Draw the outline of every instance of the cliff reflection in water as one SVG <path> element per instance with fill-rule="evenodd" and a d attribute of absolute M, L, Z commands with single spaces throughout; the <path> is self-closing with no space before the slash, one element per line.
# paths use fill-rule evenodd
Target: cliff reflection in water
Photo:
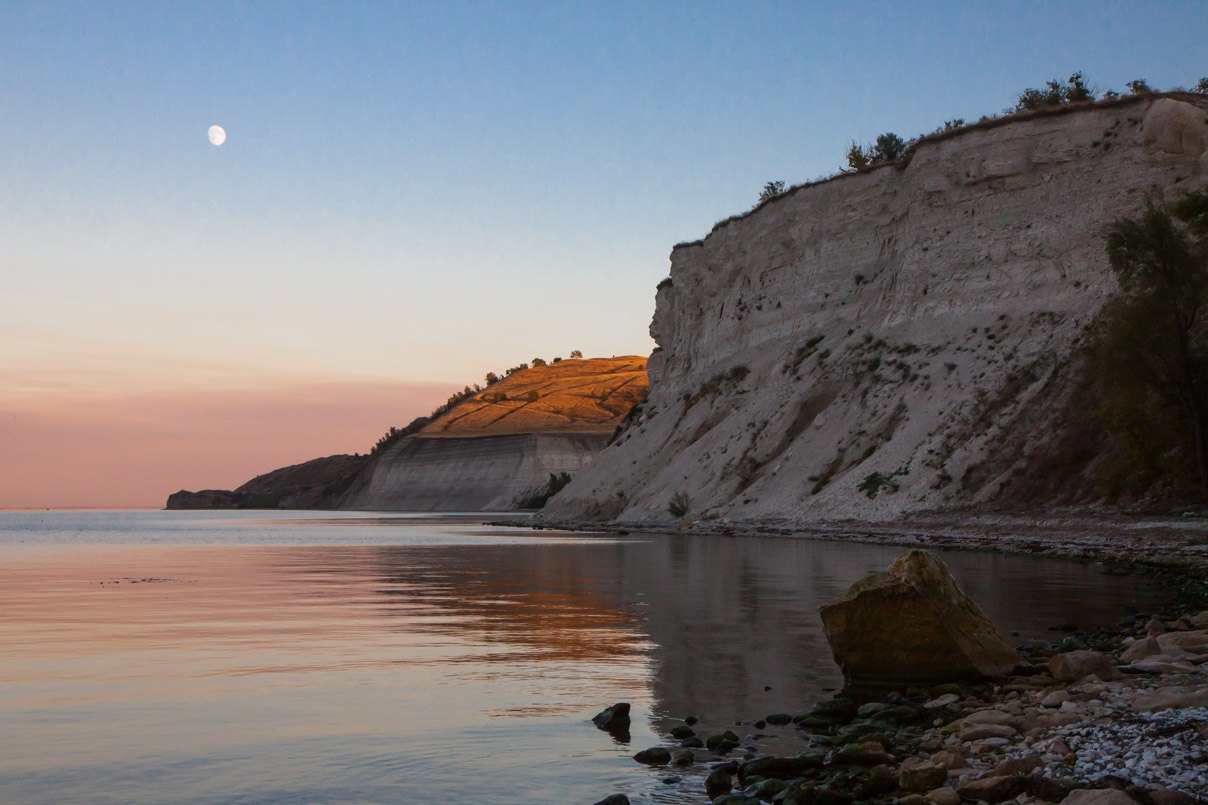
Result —
<path fill-rule="evenodd" d="M 796 712 L 841 683 L 821 631 L 816 606 L 901 553 L 898 549 L 800 540 L 665 536 L 587 537 L 460 524 L 313 515 L 310 525 L 264 514 L 195 515 L 157 513 L 11 514 L 0 518 L 0 675 L 6 694 L 0 709 L 0 802 L 407 801 L 435 770 L 452 800 L 497 802 L 594 801 L 608 791 L 627 791 L 639 801 L 677 801 L 678 793 L 629 758 L 635 747 L 654 744 L 675 719 L 693 712 L 708 730 L 781 710 Z M 1160 594 L 1150 581 L 1100 575 L 1093 566 L 976 554 L 947 554 L 952 573 L 1003 629 L 1050 639 L 1049 624 L 1072 621 L 1088 626 L 1116 619 L 1130 602 L 1151 610 Z M 605 705 L 623 698 L 635 704 L 631 747 L 595 730 L 587 719 Z"/>
<path fill-rule="evenodd" d="M 781 709 L 799 708 L 843 685 L 816 614 L 819 605 L 843 593 L 854 580 L 884 568 L 903 552 L 901 548 L 786 539 L 657 536 L 590 543 L 482 547 L 463 546 L 429 557 L 411 548 L 374 548 L 386 585 L 380 591 L 438 607 L 450 617 L 424 628 L 455 630 L 474 642 L 520 649 L 528 659 L 543 661 L 632 662 L 636 655 L 648 654 L 650 693 L 655 716 L 678 718 L 705 710 L 718 721 L 757 717 Z M 1154 609 L 1164 597 L 1151 579 L 1105 576 L 1093 565 L 987 554 L 943 552 L 942 556 L 964 589 L 978 602 L 1012 642 L 1053 639 L 1052 624 L 1074 622 L 1084 627 L 1115 622 L 1132 606 Z M 617 690 L 618 699 L 640 695 L 637 691 Z M 500 660 L 513 660 L 514 651 L 500 652 Z"/>

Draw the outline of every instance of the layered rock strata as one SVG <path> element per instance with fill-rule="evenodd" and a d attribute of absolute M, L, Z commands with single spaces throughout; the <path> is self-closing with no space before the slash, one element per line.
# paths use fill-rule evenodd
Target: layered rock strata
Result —
<path fill-rule="evenodd" d="M 609 436 L 602 434 L 520 434 L 469 438 L 427 438 L 420 436 L 407 438 L 388 448 L 368 471 L 367 481 L 339 503 L 341 509 L 392 511 L 503 511 L 518 508 L 528 496 L 547 485 L 552 474 L 575 474 L 588 464 L 608 442 Z"/>

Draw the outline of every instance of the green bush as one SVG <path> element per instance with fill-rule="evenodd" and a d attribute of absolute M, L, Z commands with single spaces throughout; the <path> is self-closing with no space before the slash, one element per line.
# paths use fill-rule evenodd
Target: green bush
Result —
<path fill-rule="evenodd" d="M 768 181 L 764 186 L 759 195 L 759 201 L 761 202 L 784 194 L 786 187 L 784 180 L 775 180 L 773 181 Z"/>
<path fill-rule="evenodd" d="M 685 516 L 689 509 L 689 500 L 687 495 L 682 492 L 676 492 L 672 497 L 668 505 L 668 511 L 671 516 L 677 518 L 681 518 Z"/>
<path fill-rule="evenodd" d="M 1082 72 L 1078 71 L 1071 75 L 1064 83 L 1057 80 L 1047 81 L 1043 89 L 1030 88 L 1021 93 L 1013 110 L 1017 112 L 1037 110 L 1043 108 L 1057 106 L 1068 103 L 1095 100 L 1095 94 L 1086 83 Z"/>

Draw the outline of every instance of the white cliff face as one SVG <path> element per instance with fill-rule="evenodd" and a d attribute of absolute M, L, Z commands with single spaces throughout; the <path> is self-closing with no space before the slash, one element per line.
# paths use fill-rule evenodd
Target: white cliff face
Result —
<path fill-rule="evenodd" d="M 1005 428 L 1025 429 L 1034 409 L 1037 448 L 1050 436 L 1054 395 L 1071 393 L 1063 377 L 1082 335 L 1116 285 L 1105 258 L 1104 231 L 1114 219 L 1208 186 L 1208 97 L 1138 98 L 983 126 L 922 142 L 907 162 L 800 188 L 718 227 L 703 241 L 674 249 L 670 281 L 660 285 L 651 331 L 660 346 L 650 360 L 651 395 L 639 418 L 545 509 L 549 519 L 667 520 L 673 495 L 687 497 L 687 518 L 885 519 L 910 511 L 995 502 L 1010 466 L 987 472 Z M 970 467 L 981 467 L 973 488 L 965 477 Z"/>
<path fill-rule="evenodd" d="M 579 472 L 608 442 L 608 434 L 556 434 L 552 433 L 453 438 L 408 437 L 389 447 L 370 468 L 367 482 L 354 490 L 339 506 L 343 509 L 386 511 L 458 511 L 469 512 L 514 510 L 525 497 L 546 488 L 551 474 Z"/>

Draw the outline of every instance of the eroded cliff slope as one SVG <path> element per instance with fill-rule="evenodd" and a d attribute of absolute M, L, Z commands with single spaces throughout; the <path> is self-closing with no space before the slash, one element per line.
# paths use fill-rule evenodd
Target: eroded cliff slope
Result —
<path fill-rule="evenodd" d="M 551 475 L 579 473 L 603 449 L 621 421 L 647 393 L 646 358 L 627 357 L 561 361 L 517 371 L 462 402 L 417 433 L 386 447 L 338 505 L 345 509 L 428 511 L 497 511 L 514 509 L 547 486 Z"/>
<path fill-rule="evenodd" d="M 1072 360 L 1081 338 L 1114 288 L 1103 245 L 1107 224 L 1152 202 L 1162 204 L 1208 185 L 1208 97 L 1181 94 L 1132 98 L 995 121 L 923 140 L 900 163 L 797 188 L 719 226 L 704 240 L 674 248 L 670 278 L 659 285 L 651 334 L 660 345 L 650 360 L 651 397 L 621 436 L 548 505 L 549 520 L 663 521 L 682 511 L 687 518 L 819 520 L 889 518 L 911 510 L 943 509 L 1004 501 L 1065 433 L 1063 417 L 1080 384 Z M 1043 488 L 1034 503 L 1044 504 L 1061 490 Z"/>

